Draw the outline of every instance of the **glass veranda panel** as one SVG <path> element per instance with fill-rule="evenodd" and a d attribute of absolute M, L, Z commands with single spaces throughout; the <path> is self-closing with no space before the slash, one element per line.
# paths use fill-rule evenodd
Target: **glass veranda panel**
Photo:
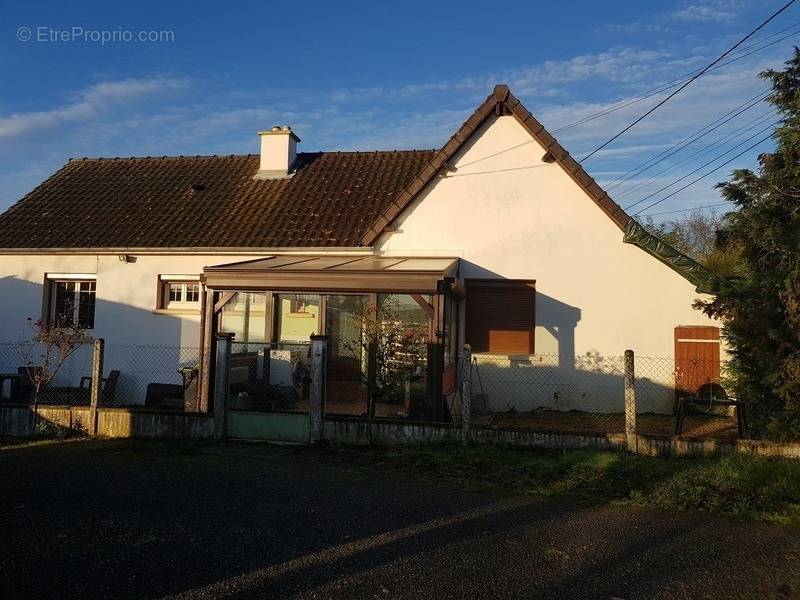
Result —
<path fill-rule="evenodd" d="M 428 369 L 429 319 L 419 300 L 431 304 L 431 297 L 427 295 L 389 294 L 378 294 L 377 312 L 379 325 L 375 353 L 374 413 L 375 417 L 425 419 L 429 413 Z"/>
<path fill-rule="evenodd" d="M 267 292 L 239 292 L 222 309 L 220 319 L 220 331 L 233 333 L 235 337 L 232 345 L 229 379 L 228 410 L 271 412 L 308 413 L 309 383 L 309 346 L 310 334 L 315 332 L 317 316 L 302 316 L 305 323 L 313 322 L 312 329 L 304 340 L 298 333 L 291 344 L 275 344 L 270 339 L 270 323 L 272 316 L 270 312 Z M 302 310 L 299 304 L 289 302 L 296 313 Z M 279 319 L 278 324 L 284 326 L 284 333 L 287 329 L 286 319 Z M 279 310 L 280 300 L 276 295 L 276 310 Z M 292 315 L 283 314 L 282 318 L 288 316 L 290 324 Z"/>
<path fill-rule="evenodd" d="M 367 405 L 368 361 L 369 347 L 367 331 L 370 316 L 369 295 L 327 295 L 325 305 L 325 332 L 328 336 L 327 375 L 327 387 L 325 397 L 325 413 L 334 415 L 367 416 Z"/>

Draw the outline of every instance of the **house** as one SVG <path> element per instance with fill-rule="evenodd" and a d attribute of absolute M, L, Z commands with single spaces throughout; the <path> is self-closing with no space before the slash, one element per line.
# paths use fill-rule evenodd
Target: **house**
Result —
<path fill-rule="evenodd" d="M 573 159 L 505 86 L 499 85 L 440 150 L 297 153 L 298 135 L 287 126 L 260 132 L 260 155 L 74 159 L 0 216 L 0 291 L 3 301 L 0 343 L 25 337 L 27 317 L 60 318 L 81 322 L 107 341 L 106 369 L 118 369 L 135 392 L 128 402 L 143 402 L 146 380 L 138 381 L 121 348 L 134 346 L 198 348 L 192 359 L 200 371 L 199 391 L 186 405 L 195 410 L 209 409 L 215 332 L 234 333 L 233 398 L 253 410 L 255 387 L 263 377 L 275 388 L 296 386 L 310 334 L 329 334 L 327 410 L 364 415 L 363 374 L 368 371 L 369 351 L 359 347 L 359 313 L 390 302 L 394 315 L 382 323 L 415 323 L 391 359 L 408 371 L 397 383 L 401 399 L 377 404 L 375 416 L 447 419 L 446 397 L 456 387 L 458 350 L 467 342 L 489 375 L 492 370 L 506 373 L 495 393 L 487 389 L 491 410 L 546 408 L 589 411 L 600 387 L 611 389 L 622 407 L 618 384 L 586 376 L 605 374 L 591 366 L 608 357 L 616 361 L 630 347 L 640 356 L 674 357 L 677 342 L 694 335 L 719 339 L 717 325 L 691 306 L 707 276 L 700 267 L 645 232 Z M 647 410 L 670 411 L 676 381 L 671 368 L 648 380 L 661 392 Z M 552 376 L 538 391 L 522 385 L 535 369 L 547 367 Z M 416 344 L 425 349 L 421 358 L 408 349 Z M 282 403 L 272 399 L 268 409 L 278 411 Z"/>

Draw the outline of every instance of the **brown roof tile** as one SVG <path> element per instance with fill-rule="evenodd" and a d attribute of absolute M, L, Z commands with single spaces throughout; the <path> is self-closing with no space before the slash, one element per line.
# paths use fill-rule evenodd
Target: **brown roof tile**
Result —
<path fill-rule="evenodd" d="M 4 213 L 0 217 L 0 249 L 203 248 L 306 248 L 370 246 L 431 180 L 446 162 L 486 119 L 495 114 L 512 114 L 622 230 L 630 219 L 504 85 L 499 85 L 439 151 L 420 151 L 299 153 L 296 172 L 291 178 L 275 180 L 253 180 L 259 164 L 259 156 L 215 156 L 73 160 Z"/>
<path fill-rule="evenodd" d="M 0 216 L 0 248 L 53 248 L 76 249 L 103 248 L 224 248 L 354 247 L 397 195 L 430 161 L 435 151 L 394 151 L 386 152 L 299 153 L 296 173 L 290 178 L 274 180 L 253 180 L 259 165 L 258 155 L 73 160 Z"/>

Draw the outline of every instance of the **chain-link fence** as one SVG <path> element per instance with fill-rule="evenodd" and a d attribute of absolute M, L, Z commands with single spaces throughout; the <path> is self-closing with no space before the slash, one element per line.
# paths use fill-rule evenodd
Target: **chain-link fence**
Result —
<path fill-rule="evenodd" d="M 625 412 L 624 357 L 593 354 L 570 356 L 542 355 L 515 357 L 477 354 L 473 356 L 470 370 L 472 419 L 475 424 L 505 428 L 585 434 L 625 433 Z M 719 361 L 665 357 L 643 357 L 635 356 L 636 431 L 645 434 L 678 434 L 697 437 L 735 437 L 739 434 L 736 410 L 737 405 L 725 376 L 725 365 Z"/>
<path fill-rule="evenodd" d="M 105 345 L 103 355 L 103 374 L 99 392 L 99 407 L 145 407 L 172 410 L 183 410 L 196 401 L 200 350 L 194 347 L 114 345 Z M 24 341 L 17 343 L 0 343 L 0 402 L 31 405 L 35 403 L 41 405 L 88 406 L 91 399 L 94 348 L 91 341 L 72 348 L 51 347 L 38 341 Z"/>
<path fill-rule="evenodd" d="M 26 340 L 21 342 L 0 344 L 0 402 L 20 404 L 61 405 L 89 405 L 90 395 L 93 349 L 91 343 L 84 343 L 68 348 L 62 348 L 32 340 Z"/>
<path fill-rule="evenodd" d="M 537 355 L 520 357 L 476 354 L 461 373 L 470 379 L 472 423 L 491 427 L 583 434 L 624 433 L 625 429 L 625 357 L 587 354 L 582 356 Z M 635 357 L 636 432 L 644 434 L 676 434 L 693 437 L 731 438 L 745 433 L 746 419 L 723 362 L 699 357 Z M 197 411 L 201 349 L 192 347 L 105 344 L 103 352 L 103 367 L 98 406 L 103 407 L 140 407 L 178 411 Z M 93 365 L 93 342 L 83 343 L 67 352 L 32 341 L 0 344 L 0 402 L 29 405 L 88 406 L 91 400 Z M 308 344 L 258 344 L 233 342 L 231 350 L 227 409 L 250 411 L 308 413 L 311 378 Z M 339 364 L 338 372 L 328 364 L 325 415 L 367 416 L 367 404 L 362 382 Z M 376 405 L 375 417 L 400 415 L 402 405 Z M 459 412 L 454 392 L 448 400 L 450 415 L 458 423 Z M 407 395 L 413 399 L 412 386 L 407 386 Z"/>
<path fill-rule="evenodd" d="M 228 409 L 242 411 L 308 413 L 309 408 L 310 370 L 310 345 L 306 343 L 269 343 L 237 342 L 231 343 L 230 370 L 228 376 Z"/>
<path fill-rule="evenodd" d="M 100 406 L 111 407 L 141 406 L 169 410 L 183 410 L 189 408 L 196 400 L 201 351 L 198 347 L 119 345 L 106 344 L 104 351 L 103 385 L 101 389 Z"/>
<path fill-rule="evenodd" d="M 489 355 L 475 355 L 472 359 L 471 378 L 473 420 L 477 423 L 514 428 L 582 432 L 624 431 L 624 361 L 622 356 L 611 357 L 595 355 L 576 357 L 572 356 L 544 355 L 516 357 Z"/>
<path fill-rule="evenodd" d="M 635 361 L 637 420 L 638 433 L 677 434 L 689 437 L 732 438 L 746 434 L 745 401 L 737 397 L 733 380 L 725 362 L 718 359 L 699 356 L 660 357 L 636 356 Z"/>

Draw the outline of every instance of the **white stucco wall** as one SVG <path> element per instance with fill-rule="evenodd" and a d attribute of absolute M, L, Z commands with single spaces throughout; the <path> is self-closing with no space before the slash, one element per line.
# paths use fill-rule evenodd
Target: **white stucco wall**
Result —
<path fill-rule="evenodd" d="M 545 151 L 511 115 L 492 119 L 477 132 L 449 163 L 457 170 L 444 178 L 436 178 L 398 221 L 399 230 L 378 240 L 378 251 L 389 254 L 451 255 L 463 258 L 461 276 L 536 280 L 537 299 L 535 343 L 536 355 L 549 355 L 531 364 L 497 357 L 485 358 L 484 379 L 491 379 L 493 368 L 504 388 L 489 396 L 497 409 L 543 406 L 568 409 L 613 402 L 615 409 L 622 408 L 616 390 L 617 378 L 597 378 L 592 372 L 617 370 L 616 358 L 631 348 L 641 357 L 672 357 L 675 325 L 715 325 L 691 305 L 697 295 L 689 282 L 641 250 L 622 241 L 622 232 L 558 164 L 541 161 Z M 543 386 L 535 402 L 529 397 L 536 384 L 526 387 L 520 383 L 547 379 L 530 373 L 531 368 L 564 363 L 567 356 L 593 356 L 595 367 L 560 366 L 552 377 L 565 382 L 561 387 Z M 671 408 L 672 376 L 669 359 L 652 364 L 649 380 L 664 387 L 652 407 Z M 613 390 L 596 392 L 601 385 L 593 383 L 599 379 L 609 384 Z"/>
<path fill-rule="evenodd" d="M 121 371 L 117 402 L 144 402 L 144 387 L 150 382 L 181 383 L 177 367 L 197 364 L 198 356 L 200 313 L 186 314 L 160 314 L 156 312 L 158 277 L 163 274 L 200 275 L 204 266 L 247 260 L 254 256 L 218 255 L 190 255 L 174 256 L 135 254 L 136 262 L 124 263 L 116 255 L 0 255 L 0 297 L 2 301 L 0 324 L 0 372 L 14 372 L 21 363 L 13 344 L 33 336 L 27 321 L 29 317 L 35 320 L 41 317 L 46 273 L 67 273 L 96 274 L 96 300 L 94 336 L 104 338 L 106 342 L 104 373 L 109 373 L 113 368 Z M 87 347 L 70 359 L 59 375 L 57 384 L 76 386 L 81 376 L 91 374 L 91 353 Z"/>

